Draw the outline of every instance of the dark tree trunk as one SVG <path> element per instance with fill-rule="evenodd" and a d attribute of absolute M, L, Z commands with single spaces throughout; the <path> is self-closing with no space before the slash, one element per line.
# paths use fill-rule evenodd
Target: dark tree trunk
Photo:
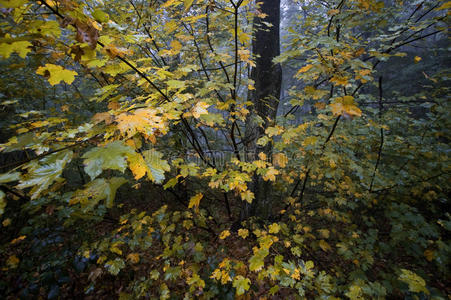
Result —
<path fill-rule="evenodd" d="M 256 160 L 259 153 L 264 152 L 270 160 L 272 152 L 272 146 L 269 144 L 263 147 L 256 145 L 257 139 L 264 134 L 266 128 L 274 124 L 278 107 L 281 88 L 282 72 L 281 66 L 273 63 L 273 59 L 280 54 L 280 35 L 279 31 L 280 23 L 280 0 L 263 0 L 260 9 L 261 13 L 268 15 L 264 19 L 257 17 L 254 18 L 254 34 L 252 46 L 256 65 L 251 72 L 251 78 L 255 83 L 255 90 L 250 92 L 249 97 L 253 104 L 253 112 L 249 118 L 246 125 L 246 136 L 248 141 L 246 148 L 249 156 Z M 268 217 L 271 210 L 271 190 L 269 182 L 264 182 L 260 176 L 255 176 L 251 188 L 255 195 L 252 205 L 247 205 L 243 211 L 244 218 L 254 215 L 262 217 Z M 273 24 L 270 28 L 262 22 Z"/>

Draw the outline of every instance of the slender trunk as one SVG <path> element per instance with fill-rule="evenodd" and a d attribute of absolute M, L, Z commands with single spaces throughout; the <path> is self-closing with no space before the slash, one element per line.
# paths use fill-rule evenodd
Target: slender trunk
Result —
<path fill-rule="evenodd" d="M 255 83 L 255 89 L 249 93 L 249 97 L 253 104 L 253 112 L 247 121 L 246 128 L 246 135 L 248 142 L 246 145 L 247 157 L 257 159 L 258 154 L 263 151 L 270 160 L 272 153 L 272 146 L 269 144 L 263 147 L 256 144 L 257 139 L 264 134 L 266 128 L 274 124 L 280 97 L 282 74 L 281 66 L 273 63 L 273 59 L 280 54 L 280 36 L 279 32 L 280 22 L 280 0 L 263 0 L 260 8 L 260 12 L 267 15 L 264 19 L 257 17 L 254 18 L 254 34 L 252 46 L 256 66 L 252 68 L 251 74 L 251 78 Z M 250 188 L 255 193 L 255 198 L 252 204 L 245 207 L 242 214 L 244 218 L 255 215 L 262 217 L 268 217 L 271 211 L 271 186 L 269 182 L 264 182 L 260 176 L 255 176 Z M 267 23 L 273 24 L 268 28 Z"/>

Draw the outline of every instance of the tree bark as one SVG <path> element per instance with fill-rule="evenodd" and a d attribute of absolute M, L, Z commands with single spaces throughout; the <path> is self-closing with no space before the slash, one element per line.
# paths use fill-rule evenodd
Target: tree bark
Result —
<path fill-rule="evenodd" d="M 263 19 L 256 16 L 253 23 L 254 29 L 254 33 L 252 45 L 252 50 L 256 66 L 252 68 L 250 77 L 254 82 L 255 90 L 250 91 L 249 98 L 253 105 L 253 112 L 248 119 L 246 125 L 246 137 L 249 142 L 246 144 L 247 158 L 257 159 L 259 153 L 264 152 L 270 160 L 272 153 L 272 145 L 269 144 L 263 147 L 256 144 L 257 139 L 262 136 L 267 128 L 274 124 L 277 112 L 281 90 L 282 70 L 280 64 L 273 64 L 273 59 L 280 54 L 280 0 L 263 0 L 261 5 L 259 11 L 267 16 Z M 269 182 L 264 182 L 260 176 L 255 176 L 250 188 L 255 193 L 255 199 L 251 205 L 246 204 L 243 210 L 244 218 L 255 215 L 266 218 L 269 216 L 271 209 L 271 186 Z M 268 28 L 267 23 L 273 24 Z"/>

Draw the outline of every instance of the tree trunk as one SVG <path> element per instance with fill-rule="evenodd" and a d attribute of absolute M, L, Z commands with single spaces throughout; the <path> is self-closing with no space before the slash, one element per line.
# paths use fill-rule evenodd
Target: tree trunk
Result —
<path fill-rule="evenodd" d="M 253 104 L 253 112 L 247 120 L 246 129 L 246 135 L 248 142 L 246 146 L 246 150 L 249 158 L 257 159 L 259 153 L 264 152 L 270 160 L 272 152 L 272 145 L 269 144 L 263 147 L 256 144 L 257 139 L 264 134 L 266 128 L 274 124 L 278 107 L 281 88 L 282 70 L 280 65 L 272 62 L 273 59 L 280 54 L 280 36 L 279 32 L 280 22 L 280 0 L 263 0 L 260 8 L 260 12 L 267 15 L 264 19 L 257 17 L 254 18 L 254 34 L 252 47 L 256 65 L 251 72 L 251 78 L 255 83 L 255 89 L 249 93 L 249 97 Z M 244 218 L 255 215 L 266 218 L 269 216 L 271 209 L 271 186 L 269 182 L 264 182 L 260 176 L 255 176 L 250 189 L 254 192 L 255 198 L 252 204 L 245 207 L 243 211 Z M 273 24 L 270 28 L 262 22 Z"/>

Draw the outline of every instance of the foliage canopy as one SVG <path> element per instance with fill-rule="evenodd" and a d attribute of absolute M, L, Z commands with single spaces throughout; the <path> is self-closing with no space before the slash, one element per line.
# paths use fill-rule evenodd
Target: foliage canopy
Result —
<path fill-rule="evenodd" d="M 255 100 L 249 96 L 256 86 L 250 75 L 256 59 L 251 45 L 255 32 L 273 27 L 254 0 L 130 0 L 126 1 L 98 0 L 0 0 L 0 100 L 2 129 L 0 191 L 0 215 L 2 219 L 0 292 L 8 297 L 32 298 L 40 295 L 51 299 L 60 297 L 111 296 L 127 299 L 229 298 L 372 299 L 396 298 L 417 299 L 445 299 L 450 296 L 451 217 L 449 211 L 450 164 L 449 159 L 449 70 L 446 63 L 450 1 L 351 0 L 286 2 L 282 53 L 273 60 L 289 74 L 276 119 L 265 120 L 255 113 Z M 270 202 L 265 202 L 254 216 L 243 218 L 245 207 L 259 200 L 252 187 L 258 178 L 271 189 Z M 252 122 L 265 133 L 249 141 L 245 128 Z M 267 150 L 257 153 L 248 153 L 250 141 Z M 427 45 L 426 51 L 411 47 Z"/>

